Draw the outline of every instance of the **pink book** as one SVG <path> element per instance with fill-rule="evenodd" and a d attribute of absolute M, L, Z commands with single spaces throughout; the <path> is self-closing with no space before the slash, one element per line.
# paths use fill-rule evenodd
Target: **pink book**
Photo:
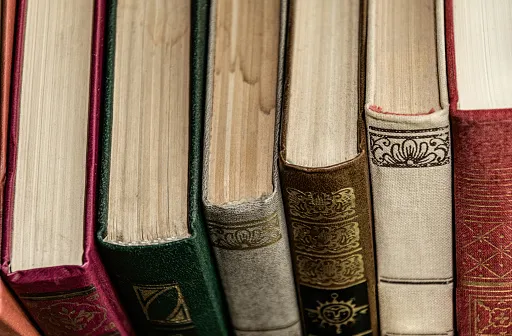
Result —
<path fill-rule="evenodd" d="M 105 13 L 106 7 L 105 0 L 44 0 L 32 1 L 20 0 L 18 9 L 15 42 L 11 112 L 8 139 L 9 150 L 4 201 L 4 220 L 2 230 L 2 270 L 5 278 L 28 312 L 46 335 L 133 335 L 132 330 L 98 255 L 94 241 L 96 214 L 96 198 L 99 122 Z M 80 237 L 72 240 L 73 235 Z"/>

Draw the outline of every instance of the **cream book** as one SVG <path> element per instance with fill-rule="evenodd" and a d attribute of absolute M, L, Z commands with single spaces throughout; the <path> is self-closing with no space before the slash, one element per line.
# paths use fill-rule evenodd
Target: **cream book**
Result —
<path fill-rule="evenodd" d="M 445 54 L 444 15 L 444 2 L 440 0 L 371 0 L 369 6 L 366 114 L 369 158 L 374 214 L 380 327 L 382 335 L 408 334 L 453 335 L 453 329 L 452 206 L 452 180 L 449 115 Z"/>

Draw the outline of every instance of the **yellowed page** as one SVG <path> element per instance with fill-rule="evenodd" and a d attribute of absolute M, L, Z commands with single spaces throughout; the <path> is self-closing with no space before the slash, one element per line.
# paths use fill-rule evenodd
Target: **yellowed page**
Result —
<path fill-rule="evenodd" d="M 113 242 L 142 244 L 188 237 L 187 206 L 189 125 L 190 19 L 190 1 L 174 0 L 118 0 L 116 30 L 115 67 L 111 159 L 107 240 Z"/>
<path fill-rule="evenodd" d="M 272 172 L 276 105 L 277 75 L 279 54 L 280 0 L 218 0 L 216 14 L 215 53 L 211 56 L 214 60 L 213 98 L 211 132 L 208 198 L 210 202 L 220 204 L 235 201 L 255 199 L 272 192 Z"/>
<path fill-rule="evenodd" d="M 287 132 L 286 141 L 286 160 L 292 164 L 310 167 L 322 167 L 340 163 L 356 156 L 358 149 L 357 121 L 360 107 L 358 103 L 360 88 L 358 84 L 360 61 L 359 57 L 360 29 L 360 0 L 295 0 L 291 5 L 288 53 L 288 65 L 286 97 Z"/>
<path fill-rule="evenodd" d="M 14 204 L 13 245 L 11 266 L 12 271 L 61 265 L 82 265 L 86 163 L 87 130 L 88 126 L 91 43 L 94 2 L 89 0 L 38 0 L 27 2 L 26 24 L 23 59 L 19 124 L 18 152 Z"/>

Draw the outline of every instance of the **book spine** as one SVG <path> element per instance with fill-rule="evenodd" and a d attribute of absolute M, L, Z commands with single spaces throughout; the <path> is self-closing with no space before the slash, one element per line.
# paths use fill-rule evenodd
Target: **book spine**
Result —
<path fill-rule="evenodd" d="M 125 307 L 137 332 L 144 335 L 181 335 L 185 336 L 198 335 L 213 335 L 224 336 L 228 335 L 221 296 L 210 257 L 204 233 L 196 232 L 197 237 L 175 242 L 144 246 L 122 246 L 102 241 L 100 245 L 103 259 Z"/>
<path fill-rule="evenodd" d="M 228 332 L 223 301 L 205 231 L 203 218 L 200 209 L 201 154 L 203 122 L 205 78 L 208 0 L 196 0 L 192 2 L 191 93 L 191 102 L 189 176 L 188 214 L 190 237 L 182 240 L 142 245 L 138 243 L 113 243 L 104 240 L 107 230 L 111 140 L 114 73 L 115 31 L 117 0 L 109 0 L 108 6 L 105 89 L 105 101 L 101 135 L 102 145 L 100 156 L 99 211 L 99 228 L 97 235 L 100 252 L 113 282 L 117 289 L 137 332 L 143 335 L 183 335 L 210 335 L 227 336 Z"/>
<path fill-rule="evenodd" d="M 366 111 L 372 194 L 373 198 L 376 245 L 379 303 L 379 315 L 382 334 L 424 334 L 447 335 L 453 333 L 452 268 L 452 196 L 450 130 L 447 110 L 441 110 L 425 115 L 394 115 L 372 111 L 371 107 Z"/>
<path fill-rule="evenodd" d="M 509 224 L 512 214 L 512 168 L 510 144 L 512 140 L 512 109 L 500 109 L 463 111 L 457 110 L 458 95 L 456 74 L 453 11 L 453 0 L 446 0 L 445 6 L 446 16 L 446 43 L 453 142 L 455 225 L 456 279 L 456 317 L 458 334 L 462 336 L 491 335 L 503 335 L 512 334 L 512 324 L 508 322 L 512 313 L 512 255 L 509 251 L 512 228 Z"/>
<path fill-rule="evenodd" d="M 300 324 L 285 222 L 280 193 L 278 189 L 273 196 L 254 203 L 237 204 L 231 207 L 221 207 L 205 204 L 205 213 L 207 220 L 207 227 L 216 258 L 233 325 L 237 335 L 249 336 L 256 335 L 260 336 L 300 335 Z"/>
<path fill-rule="evenodd" d="M 2 224 L 2 270 L 7 281 L 34 320 L 46 335 L 132 335 L 132 330 L 96 252 L 94 242 L 96 168 L 97 164 L 99 108 L 101 85 L 105 8 L 105 2 L 101 0 L 94 0 L 93 32 L 92 41 L 90 88 L 90 108 L 88 130 L 88 150 L 86 164 L 87 168 L 84 225 L 84 242 L 76 242 L 84 245 L 83 266 L 57 266 L 10 272 L 11 248 L 15 184 L 19 111 L 26 6 L 27 0 L 22 0 L 17 3 L 17 26 L 13 69 L 12 102 L 9 130 L 9 157 L 4 206 L 4 220 Z"/>
<path fill-rule="evenodd" d="M 112 289 L 110 282 L 102 266 L 93 256 L 90 261 L 90 267 L 86 268 L 78 266 L 64 266 L 33 270 L 19 271 L 9 274 L 7 279 L 11 287 L 31 316 L 45 335 L 75 335 L 80 336 L 133 335 L 130 325 L 123 312 L 116 295 Z"/>
<path fill-rule="evenodd" d="M 306 168 L 290 165 L 281 159 L 281 177 L 285 210 L 288 223 L 295 272 L 304 327 L 307 335 L 376 335 L 378 331 L 371 217 L 367 157 L 364 149 L 357 157 L 345 163 L 327 168 Z M 329 314 L 336 312 L 336 319 Z"/>
<path fill-rule="evenodd" d="M 512 312 L 512 255 L 510 251 L 510 238 L 512 234 L 511 220 L 512 216 L 512 190 L 510 182 L 512 178 L 512 163 L 510 145 L 512 138 L 512 110 L 490 110 L 486 111 L 453 111 L 452 116 L 454 150 L 454 181 L 457 283 L 456 288 L 456 301 L 457 325 L 459 334 L 464 336 L 475 335 L 499 335 L 512 334 L 512 326 L 510 319 Z"/>

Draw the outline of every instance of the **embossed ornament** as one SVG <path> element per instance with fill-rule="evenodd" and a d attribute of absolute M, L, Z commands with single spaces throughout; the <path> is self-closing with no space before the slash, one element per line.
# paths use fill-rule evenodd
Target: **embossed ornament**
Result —
<path fill-rule="evenodd" d="M 338 294 L 334 293 L 331 295 L 332 301 L 321 302 L 317 300 L 318 306 L 314 309 L 306 309 L 310 316 L 314 322 L 319 322 L 324 329 L 328 326 L 336 328 L 336 334 L 342 334 L 342 326 L 356 323 L 356 319 L 359 314 L 366 314 L 368 311 L 368 305 L 360 306 L 359 307 L 354 303 L 355 299 L 348 301 L 338 300 Z"/>
<path fill-rule="evenodd" d="M 439 134 L 423 135 L 398 135 L 382 134 L 370 132 L 370 151 L 372 155 L 372 163 L 378 166 L 402 168 L 412 168 L 438 166 L 450 163 L 449 152 L 449 135 L 447 132 Z M 391 133 L 394 130 L 386 130 Z"/>
<path fill-rule="evenodd" d="M 355 196 L 353 188 L 346 188 L 333 192 L 303 192 L 297 189 L 291 188 L 287 188 L 289 203 L 290 214 L 298 218 L 308 219 L 312 220 L 329 219 L 343 220 L 355 215 Z"/>
<path fill-rule="evenodd" d="M 51 304 L 46 308 L 41 309 L 37 319 L 41 321 L 47 320 L 52 327 L 53 327 L 51 331 L 52 335 L 70 335 L 77 331 L 86 334 L 91 333 L 102 326 L 106 318 L 107 313 L 105 308 L 100 306 L 86 303 L 66 302 L 58 302 L 60 303 Z"/>
<path fill-rule="evenodd" d="M 209 221 L 208 228 L 212 245 L 219 248 L 234 250 L 242 250 L 259 248 L 268 246 L 273 244 L 280 240 L 282 236 L 278 218 L 276 212 L 268 218 L 258 221 L 243 222 L 235 225 L 227 225 Z"/>

